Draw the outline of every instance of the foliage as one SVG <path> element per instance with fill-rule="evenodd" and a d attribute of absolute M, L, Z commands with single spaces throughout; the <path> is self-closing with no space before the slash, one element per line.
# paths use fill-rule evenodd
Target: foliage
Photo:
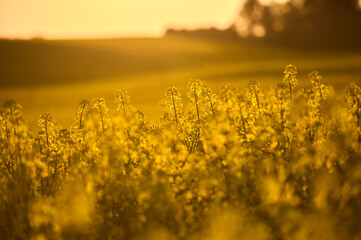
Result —
<path fill-rule="evenodd" d="M 283 81 L 273 89 L 262 89 L 259 81 L 251 81 L 244 90 L 231 85 L 224 85 L 218 94 L 214 93 L 205 82 L 198 79 L 191 79 L 188 86 L 189 107 L 184 109 L 180 91 L 175 87 L 167 88 L 163 101 L 164 113 L 159 124 L 154 125 L 148 122 L 143 114 L 130 105 L 130 98 L 125 90 L 118 90 L 115 96 L 117 109 L 112 116 L 103 98 L 80 102 L 71 130 L 59 129 L 50 113 L 41 114 L 39 121 L 40 130 L 36 138 L 31 135 L 22 116 L 21 106 L 13 101 L 6 101 L 1 108 L 0 132 L 0 235 L 5 239 L 258 239 L 359 239 L 361 235 L 359 227 L 361 212 L 361 87 L 352 83 L 346 88 L 342 97 L 336 97 L 331 87 L 324 83 L 320 74 L 316 71 L 309 74 L 312 87 L 308 89 L 297 89 L 296 66 L 287 65 Z"/>
<path fill-rule="evenodd" d="M 250 36 L 263 37 L 264 42 L 286 45 L 294 45 L 300 47 L 308 46 L 321 47 L 330 47 L 349 48 L 360 47 L 361 34 L 359 30 L 361 27 L 361 9 L 359 0 L 298 0 L 275 1 L 247 0 L 244 2 L 238 18 L 234 26 L 242 36 Z"/>

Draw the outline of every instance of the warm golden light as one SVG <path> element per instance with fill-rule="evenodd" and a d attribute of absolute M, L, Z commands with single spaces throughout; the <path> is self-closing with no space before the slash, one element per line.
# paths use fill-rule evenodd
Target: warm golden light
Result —
<path fill-rule="evenodd" d="M 114 0 L 79 0 L 75 1 L 69 0 L 58 1 L 38 0 L 20 0 L 16 1 L 8 0 L 2 0 L 0 3 L 0 37 L 21 38 L 41 37 L 50 38 L 86 38 L 148 36 L 161 36 L 168 27 L 188 28 L 209 27 L 214 26 L 220 28 L 226 28 L 234 21 L 242 1 L 238 0 L 200 0 L 196 1 L 188 0 L 176 0 L 172 1 L 164 0 L 124 0 L 120 1 Z"/>
<path fill-rule="evenodd" d="M 361 11 L 358 0 L 0 0 L 0 239 L 20 239 L 43 240 L 47 239 L 100 240 L 104 239 L 159 240 L 276 240 L 361 239 L 360 217 L 361 213 L 361 27 Z"/>

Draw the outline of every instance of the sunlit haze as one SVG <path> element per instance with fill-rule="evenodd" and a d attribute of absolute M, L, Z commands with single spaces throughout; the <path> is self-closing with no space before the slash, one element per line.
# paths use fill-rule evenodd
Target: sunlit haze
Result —
<path fill-rule="evenodd" d="M 87 38 L 122 37 L 161 36 L 168 27 L 179 28 L 204 28 L 213 26 L 222 29 L 227 28 L 237 16 L 242 0 L 131 0 L 64 0 L 60 1 L 50 0 L 0 0 L 0 37 L 13 38 L 30 38 L 34 37 L 55 38 Z"/>

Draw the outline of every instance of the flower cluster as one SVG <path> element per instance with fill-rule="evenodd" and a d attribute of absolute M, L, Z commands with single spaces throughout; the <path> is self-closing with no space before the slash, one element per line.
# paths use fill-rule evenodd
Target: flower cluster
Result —
<path fill-rule="evenodd" d="M 284 80 L 273 89 L 263 89 L 260 82 L 252 80 L 244 90 L 231 85 L 223 85 L 218 94 L 212 91 L 208 84 L 199 79 L 190 79 L 186 96 L 189 100 L 189 106 L 183 105 L 181 92 L 175 87 L 167 88 L 162 103 L 164 111 L 158 124 L 151 124 L 142 113 L 132 106 L 127 91 L 119 89 L 115 95 L 117 110 L 110 114 L 104 98 L 81 101 L 76 112 L 73 126 L 69 129 L 60 129 L 50 113 L 43 113 L 38 120 L 40 132 L 34 137 L 29 131 L 23 118 L 21 106 L 13 101 L 5 101 L 0 111 L 0 235 L 5 239 L 246 239 L 254 240 L 279 239 L 360 239 L 359 222 L 361 211 L 361 87 L 351 83 L 345 90 L 342 98 L 337 96 L 332 88 L 323 82 L 320 74 L 316 71 L 309 74 L 310 89 L 297 88 L 296 67 L 288 64 L 284 72 Z"/>

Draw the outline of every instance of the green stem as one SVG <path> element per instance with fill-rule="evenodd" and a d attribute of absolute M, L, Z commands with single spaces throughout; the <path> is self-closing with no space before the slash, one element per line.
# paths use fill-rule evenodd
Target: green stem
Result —
<path fill-rule="evenodd" d="M 85 106 L 85 103 L 83 103 L 83 104 L 80 116 L 79 125 L 79 129 L 83 128 L 82 127 L 82 119 Z"/>
<path fill-rule="evenodd" d="M 198 103 L 198 102 L 196 90 L 194 87 L 194 95 L 195 99 L 196 109 L 198 120 L 200 120 L 199 112 Z"/>
<path fill-rule="evenodd" d="M 361 119 L 361 115 L 360 117 L 361 113 L 361 105 L 360 101 L 357 100 L 357 125 L 360 131 Z"/>
<path fill-rule="evenodd" d="M 292 102 L 292 86 L 290 82 L 289 87 L 289 91 L 290 99 Z"/>
<path fill-rule="evenodd" d="M 247 140 L 246 130 L 246 126 L 244 117 L 242 113 L 242 107 L 240 103 L 239 102 L 240 115 L 242 124 L 243 132 L 244 139 Z"/>
<path fill-rule="evenodd" d="M 212 115 L 213 117 L 215 114 L 213 103 L 211 97 L 211 96 L 208 92 L 207 95 L 210 103 Z"/>
<path fill-rule="evenodd" d="M 48 148 L 49 148 L 49 144 L 48 131 L 47 121 L 45 118 L 45 126 L 46 140 Z"/>
<path fill-rule="evenodd" d="M 255 96 L 257 104 L 258 110 L 260 110 L 260 107 L 258 95 L 256 91 L 254 91 Z"/>
<path fill-rule="evenodd" d="M 178 124 L 178 120 L 176 108 L 175 103 L 173 91 L 171 92 L 172 96 L 171 94 L 172 100 L 174 113 L 176 124 Z"/>
<path fill-rule="evenodd" d="M 280 110 L 281 122 L 282 132 L 284 132 L 284 114 L 283 101 L 282 96 L 280 99 L 281 103 L 280 108 L 281 108 Z"/>

